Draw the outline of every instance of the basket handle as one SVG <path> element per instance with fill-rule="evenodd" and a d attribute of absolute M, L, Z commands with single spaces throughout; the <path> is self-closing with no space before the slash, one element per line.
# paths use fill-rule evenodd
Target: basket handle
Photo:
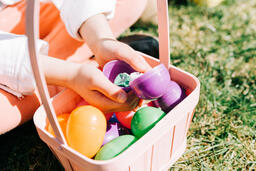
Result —
<path fill-rule="evenodd" d="M 169 26 L 168 7 L 168 0 L 157 0 L 157 7 L 158 21 L 158 25 L 159 43 L 159 52 L 160 62 L 165 65 L 165 66 L 168 70 L 170 62 L 170 51 L 169 30 Z"/>
<path fill-rule="evenodd" d="M 50 123 L 57 139 L 61 144 L 67 144 L 63 134 L 62 132 L 55 113 L 55 112 L 51 102 L 50 104 L 50 98 L 45 78 L 40 66 L 40 59 L 38 58 L 38 54 L 36 49 L 36 40 L 38 39 L 39 13 L 39 0 L 27 0 L 26 15 L 26 34 L 28 38 L 28 47 L 30 59 L 36 83 L 40 96 L 43 105 Z"/>
<path fill-rule="evenodd" d="M 27 0 L 26 15 L 26 34 L 28 38 L 28 47 L 30 59 L 33 71 L 40 97 L 50 123 L 52 127 L 55 134 L 57 140 L 62 144 L 67 144 L 59 124 L 57 120 L 56 114 L 52 105 L 52 103 L 50 103 L 50 99 L 46 82 L 45 78 L 38 61 L 39 61 L 38 54 L 36 50 L 36 40 L 38 39 L 39 15 L 39 0 Z M 157 0 L 158 21 L 159 43 L 159 50 L 160 62 L 166 66 L 166 68 L 169 68 L 170 59 L 169 56 L 170 52 L 169 45 L 169 28 L 168 9 L 168 5 L 167 0 Z"/>

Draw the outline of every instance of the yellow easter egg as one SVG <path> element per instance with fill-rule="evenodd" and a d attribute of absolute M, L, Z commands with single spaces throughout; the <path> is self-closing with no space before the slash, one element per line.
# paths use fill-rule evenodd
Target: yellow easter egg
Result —
<path fill-rule="evenodd" d="M 67 122 L 70 115 L 71 114 L 61 114 L 57 116 L 57 119 L 60 125 L 62 131 L 64 135 L 65 139 L 67 139 L 66 136 L 66 132 Z M 55 136 L 53 129 L 50 124 L 48 124 L 47 129 L 47 130 L 51 135 Z"/>
<path fill-rule="evenodd" d="M 81 106 L 72 111 L 67 124 L 67 139 L 69 146 L 89 158 L 92 158 L 99 150 L 103 142 L 106 131 L 106 120 L 104 114 L 98 109 L 94 107 L 89 105 L 84 105 L 86 106 Z"/>

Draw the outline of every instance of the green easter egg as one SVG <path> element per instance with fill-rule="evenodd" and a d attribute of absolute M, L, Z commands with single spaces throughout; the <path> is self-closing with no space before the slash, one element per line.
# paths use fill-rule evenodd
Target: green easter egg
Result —
<path fill-rule="evenodd" d="M 133 135 L 123 135 L 116 138 L 104 145 L 96 155 L 95 158 L 95 160 L 106 160 L 111 159 L 115 157 L 121 153 L 125 150 L 137 140 Z"/>
<path fill-rule="evenodd" d="M 133 134 L 138 138 L 142 137 L 145 134 L 152 128 L 153 128 L 155 124 L 159 121 L 165 116 L 165 111 L 164 113 L 161 109 L 153 107 L 146 107 L 139 109 L 134 115 L 131 124 L 131 129 Z"/>

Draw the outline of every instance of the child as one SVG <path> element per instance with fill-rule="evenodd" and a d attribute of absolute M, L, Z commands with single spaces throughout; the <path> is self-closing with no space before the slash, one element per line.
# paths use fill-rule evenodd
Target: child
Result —
<path fill-rule="evenodd" d="M 100 66 L 111 60 L 117 59 L 124 60 L 137 70 L 143 72 L 148 71 L 150 67 L 145 60 L 127 45 L 120 42 L 114 39 L 139 18 L 146 4 L 146 0 L 117 0 L 117 3 L 113 0 L 79 0 L 75 1 L 69 0 L 53 0 L 59 11 L 49 2 L 40 2 L 40 39 L 47 41 L 49 45 L 49 50 L 48 55 L 56 57 L 54 58 L 41 54 L 40 56 L 47 83 L 53 85 L 68 87 L 78 93 L 90 103 L 105 112 L 127 110 L 134 108 L 138 104 L 138 99 L 132 94 L 128 95 L 118 87 L 111 83 L 96 66 L 88 61 L 90 57 L 94 54 L 96 60 Z M 5 89 L 0 91 L 0 134 L 4 133 L 29 120 L 40 104 L 37 92 L 33 92 L 33 77 L 31 80 L 31 70 L 27 52 L 26 38 L 21 34 L 25 34 L 24 23 L 25 1 L 13 0 L 0 0 L 1 4 L 8 5 L 0 11 L 0 28 L 3 32 L 0 33 L 0 43 L 5 46 L 0 47 L 0 82 Z M 25 96 L 21 100 L 4 90 L 21 91 Z M 49 89 L 51 96 L 57 93 L 56 89 Z M 108 23 L 107 18 L 113 17 Z M 44 49 L 41 41 L 41 50 Z M 81 42 L 85 40 L 87 44 Z M 26 94 L 32 93 L 30 96 Z M 68 31 L 66 31 L 65 25 Z"/>

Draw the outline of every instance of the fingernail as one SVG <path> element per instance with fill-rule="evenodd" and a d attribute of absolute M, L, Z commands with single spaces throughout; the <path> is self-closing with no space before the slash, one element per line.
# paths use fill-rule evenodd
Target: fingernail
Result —
<path fill-rule="evenodd" d="M 117 98 L 120 103 L 124 103 L 127 99 L 127 94 L 125 92 L 121 92 L 119 93 Z"/>

